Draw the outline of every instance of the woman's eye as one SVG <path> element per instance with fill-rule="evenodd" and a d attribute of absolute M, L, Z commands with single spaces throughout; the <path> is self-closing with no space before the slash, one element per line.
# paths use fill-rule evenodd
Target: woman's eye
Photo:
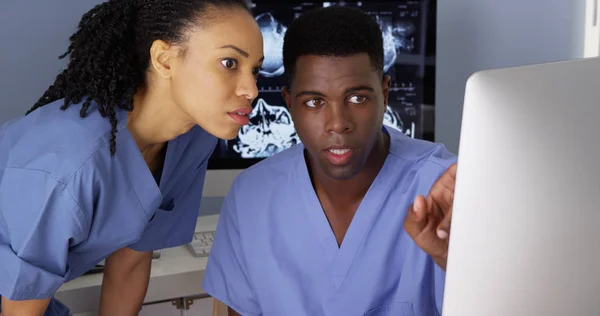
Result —
<path fill-rule="evenodd" d="M 231 69 L 235 69 L 237 65 L 237 61 L 233 59 L 225 59 L 221 61 L 222 65 L 226 68 Z"/>
<path fill-rule="evenodd" d="M 260 71 L 263 69 L 260 67 L 256 67 L 258 68 L 254 68 L 252 71 L 253 75 L 258 76 Z"/>
<path fill-rule="evenodd" d="M 307 106 L 312 108 L 317 107 L 322 105 L 323 101 L 318 99 L 311 99 L 304 103 L 307 105 Z"/>
<path fill-rule="evenodd" d="M 362 96 L 353 96 L 348 100 L 352 103 L 354 103 L 358 104 L 362 103 L 366 101 L 366 97 Z"/>

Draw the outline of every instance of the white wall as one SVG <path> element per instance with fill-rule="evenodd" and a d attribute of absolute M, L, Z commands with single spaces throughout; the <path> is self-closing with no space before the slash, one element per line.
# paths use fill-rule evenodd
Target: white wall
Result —
<path fill-rule="evenodd" d="M 583 57 L 583 49 L 585 0 L 438 0 L 436 80 L 436 116 L 435 129 L 436 141 L 444 143 L 451 151 L 457 153 L 458 149 L 465 81 L 471 73 L 479 70 L 572 59 Z"/>
<path fill-rule="evenodd" d="M 24 115 L 27 110 L 36 102 L 54 81 L 56 76 L 67 64 L 67 59 L 59 60 L 58 56 L 66 52 L 69 44 L 69 36 L 74 33 L 82 15 L 103 0 L 1 0 L 0 15 L 0 41 L 3 45 L 0 61 L 0 68 L 2 72 L 0 79 L 0 95 L 2 99 L 0 106 L 0 124 L 13 118 Z"/>

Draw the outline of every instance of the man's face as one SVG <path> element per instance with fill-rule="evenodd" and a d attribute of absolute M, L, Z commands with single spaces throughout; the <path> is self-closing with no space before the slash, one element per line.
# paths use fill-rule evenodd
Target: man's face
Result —
<path fill-rule="evenodd" d="M 374 70 L 367 54 L 357 54 L 345 57 L 302 56 L 297 61 L 295 71 L 290 89 L 284 87 L 283 95 L 290 110 L 298 135 L 308 152 L 311 165 L 322 170 L 327 176 L 341 180 L 350 178 L 362 171 L 377 139 L 381 134 L 383 119 L 388 97 L 389 77 L 382 79 L 380 73 Z"/>

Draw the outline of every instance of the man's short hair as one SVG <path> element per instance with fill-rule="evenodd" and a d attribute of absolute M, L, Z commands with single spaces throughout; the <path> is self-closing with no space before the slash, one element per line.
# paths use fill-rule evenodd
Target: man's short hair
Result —
<path fill-rule="evenodd" d="M 320 56 L 343 57 L 363 53 L 369 56 L 373 69 L 383 75 L 383 63 L 384 59 L 382 31 L 375 19 L 358 9 L 338 6 L 329 6 L 331 7 L 320 8 L 305 12 L 291 22 L 285 34 L 283 49 L 283 61 L 287 80 L 290 85 L 298 58 L 307 55 Z"/>

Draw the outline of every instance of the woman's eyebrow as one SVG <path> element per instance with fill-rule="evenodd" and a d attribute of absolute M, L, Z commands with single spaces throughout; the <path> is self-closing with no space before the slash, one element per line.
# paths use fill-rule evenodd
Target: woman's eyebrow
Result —
<path fill-rule="evenodd" d="M 228 44 L 230 45 L 226 45 L 219 47 L 222 49 L 226 49 L 226 48 L 235 50 L 236 51 L 241 55 L 246 58 L 250 57 L 249 56 L 249 54 L 245 51 L 238 47 L 234 45 Z"/>
<path fill-rule="evenodd" d="M 244 57 L 247 58 L 249 57 L 249 53 L 234 45 L 230 44 L 219 47 L 222 49 L 232 49 L 234 50 Z M 263 62 L 265 58 L 263 55 L 259 60 L 258 62 Z"/>

